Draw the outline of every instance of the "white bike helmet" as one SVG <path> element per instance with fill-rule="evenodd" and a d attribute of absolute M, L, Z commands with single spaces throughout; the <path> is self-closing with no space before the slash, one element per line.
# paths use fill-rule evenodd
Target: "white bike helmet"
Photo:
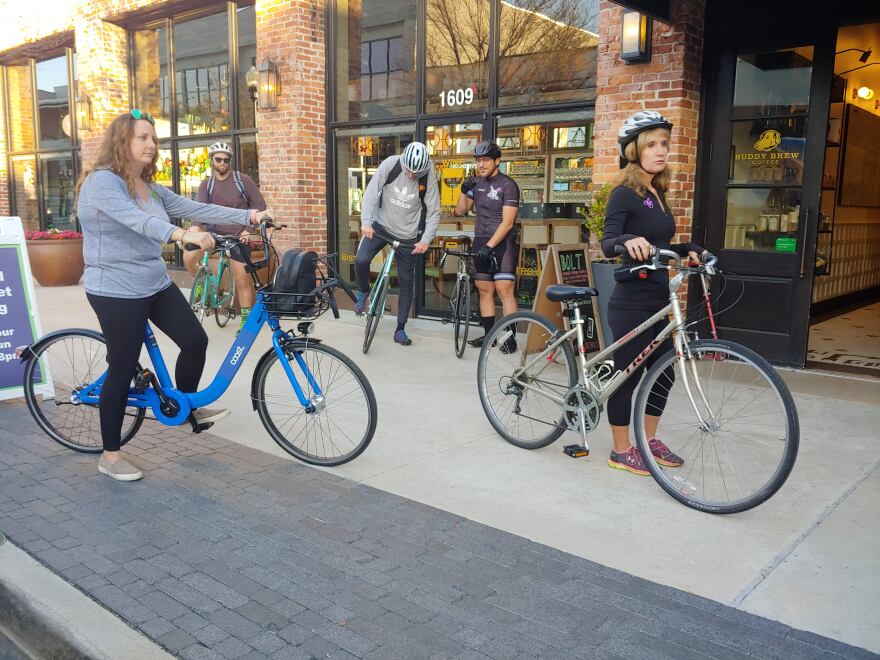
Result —
<path fill-rule="evenodd" d="M 629 161 L 626 156 L 625 151 L 626 146 L 635 139 L 641 133 L 658 128 L 672 129 L 673 125 L 658 112 L 649 110 L 636 112 L 624 122 L 619 131 L 617 141 L 620 160 L 620 167 L 624 168 Z"/>
<path fill-rule="evenodd" d="M 428 148 L 422 142 L 412 142 L 405 147 L 400 159 L 401 165 L 410 172 L 420 175 L 424 174 L 430 167 Z"/>
<path fill-rule="evenodd" d="M 216 153 L 225 153 L 231 157 L 233 154 L 233 149 L 226 143 L 222 141 L 218 141 L 210 145 L 208 152 L 209 157 L 213 156 Z"/>

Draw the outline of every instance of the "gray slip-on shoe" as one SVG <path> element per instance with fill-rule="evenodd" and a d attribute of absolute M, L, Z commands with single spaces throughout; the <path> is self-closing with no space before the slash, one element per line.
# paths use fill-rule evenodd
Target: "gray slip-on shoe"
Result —
<path fill-rule="evenodd" d="M 143 475 L 142 471 L 125 459 L 121 457 L 111 464 L 103 455 L 99 458 L 98 465 L 98 469 L 99 473 L 107 475 L 114 479 L 121 481 L 135 481 L 141 479 Z"/>

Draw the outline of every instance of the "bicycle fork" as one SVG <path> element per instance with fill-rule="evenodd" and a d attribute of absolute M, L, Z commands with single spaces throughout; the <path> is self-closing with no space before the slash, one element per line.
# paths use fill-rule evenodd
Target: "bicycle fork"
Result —
<path fill-rule="evenodd" d="M 322 411 L 326 405 L 325 396 L 304 359 L 302 353 L 289 345 L 289 342 L 282 342 L 277 335 L 273 335 L 273 347 L 301 405 L 306 413 L 310 414 Z M 313 395 L 310 399 L 304 392 L 302 388 L 288 358 L 291 353 L 304 376 Z"/>

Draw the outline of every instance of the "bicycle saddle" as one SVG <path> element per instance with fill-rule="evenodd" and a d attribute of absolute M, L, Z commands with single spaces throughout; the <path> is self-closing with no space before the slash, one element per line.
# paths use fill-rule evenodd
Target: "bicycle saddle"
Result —
<path fill-rule="evenodd" d="M 582 287 L 566 285 L 549 285 L 546 290 L 546 296 L 550 301 L 557 302 L 579 299 L 586 299 L 594 296 L 598 296 L 598 290 L 592 287 Z"/>

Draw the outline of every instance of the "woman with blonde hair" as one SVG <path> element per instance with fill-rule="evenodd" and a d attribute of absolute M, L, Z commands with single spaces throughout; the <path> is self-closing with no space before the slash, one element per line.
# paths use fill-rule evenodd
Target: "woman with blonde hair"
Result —
<path fill-rule="evenodd" d="M 666 198 L 670 180 L 670 172 L 667 164 L 672 124 L 656 111 L 640 111 L 624 121 L 618 135 L 618 147 L 622 171 L 607 202 L 602 248 L 606 257 L 615 257 L 615 246 L 625 246 L 624 266 L 615 272 L 616 283 L 608 305 L 608 322 L 615 340 L 624 336 L 665 306 L 669 300 L 668 277 L 665 270 L 629 272 L 635 263 L 651 259 L 651 247 L 673 250 L 679 254 L 697 260 L 702 248 L 693 243 L 670 244 L 677 228 Z M 650 474 L 638 449 L 632 445 L 629 435 L 632 395 L 645 368 L 650 367 L 657 358 L 673 348 L 671 339 L 667 338 L 607 402 L 608 417 L 612 430 L 613 447 L 608 462 L 609 466 L 641 475 Z M 660 464 L 669 467 L 680 467 L 684 461 L 654 436 L 666 401 L 662 388 L 656 387 L 649 398 L 648 408 L 652 413 L 645 416 L 645 427 L 652 453 Z M 663 321 L 643 333 L 614 353 L 615 369 L 626 369 L 667 324 Z M 670 384 L 675 375 L 671 371 L 666 374 Z"/>
<path fill-rule="evenodd" d="M 208 338 L 182 293 L 169 277 L 162 255 L 163 244 L 175 240 L 209 250 L 215 246 L 210 234 L 195 228 L 182 229 L 171 222 L 171 218 L 186 218 L 209 224 L 258 224 L 271 211 L 239 210 L 191 201 L 154 182 L 159 148 L 151 115 L 136 109 L 117 116 L 109 126 L 93 164 L 85 171 L 77 186 L 76 212 L 83 231 L 85 268 L 84 283 L 87 297 L 97 316 L 106 342 L 108 371 L 101 389 L 99 409 L 103 451 L 98 464 L 98 471 L 120 481 L 135 481 L 143 476 L 141 471 L 120 455 L 120 436 L 130 383 L 135 373 L 148 319 L 170 337 L 180 349 L 175 371 L 176 387 L 185 392 L 196 392 L 204 365 Z M 209 424 L 226 415 L 229 411 L 202 408 L 191 413 L 198 424 Z"/>

